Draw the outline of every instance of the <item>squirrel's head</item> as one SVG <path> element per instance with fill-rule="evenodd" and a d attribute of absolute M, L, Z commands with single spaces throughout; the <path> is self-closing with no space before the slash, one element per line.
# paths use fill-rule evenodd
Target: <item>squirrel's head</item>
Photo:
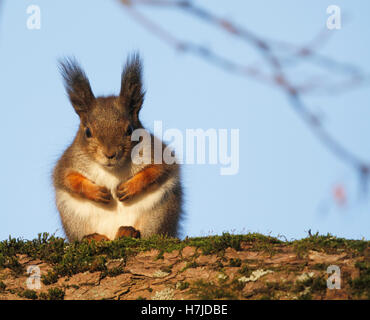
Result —
<path fill-rule="evenodd" d="M 96 161 L 104 166 L 113 168 L 124 163 L 131 154 L 131 150 L 134 144 L 131 140 L 131 135 L 134 130 L 142 127 L 139 117 L 139 112 L 142 106 L 144 98 L 141 75 L 142 65 L 139 57 L 136 53 L 128 59 L 122 73 L 121 80 L 121 88 L 119 96 L 99 97 L 95 98 L 90 85 L 88 78 L 75 59 L 66 59 L 60 62 L 60 70 L 64 79 L 66 90 L 73 107 L 80 118 L 80 125 L 77 137 L 79 144 L 84 152 L 90 156 Z"/>

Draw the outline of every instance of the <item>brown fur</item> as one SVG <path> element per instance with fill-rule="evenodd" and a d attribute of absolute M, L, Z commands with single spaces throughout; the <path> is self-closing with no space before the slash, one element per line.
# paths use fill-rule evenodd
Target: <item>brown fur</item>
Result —
<path fill-rule="evenodd" d="M 125 237 L 140 238 L 140 232 L 134 228 L 129 226 L 130 227 L 122 226 L 118 229 L 116 236 L 115 235 L 115 239 L 119 239 Z"/>
<path fill-rule="evenodd" d="M 92 240 L 97 241 L 109 241 L 109 237 L 108 239 L 106 236 L 95 233 L 93 234 L 91 234 L 83 237 L 83 240 L 88 240 L 86 241 L 91 242 Z"/>

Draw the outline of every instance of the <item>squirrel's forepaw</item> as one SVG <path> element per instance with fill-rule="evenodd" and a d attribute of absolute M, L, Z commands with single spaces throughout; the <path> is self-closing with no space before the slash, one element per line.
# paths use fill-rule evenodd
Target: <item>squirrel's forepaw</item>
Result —
<path fill-rule="evenodd" d="M 138 193 L 138 191 L 134 184 L 130 183 L 130 181 L 128 181 L 121 184 L 117 187 L 117 196 L 120 202 L 121 201 L 125 201 L 129 200 L 133 197 Z"/>
<path fill-rule="evenodd" d="M 116 234 L 115 239 L 119 239 L 125 237 L 140 238 L 140 231 L 139 231 L 134 228 L 130 226 L 121 226 L 118 230 Z"/>
<path fill-rule="evenodd" d="M 92 188 L 86 192 L 89 199 L 90 199 L 97 202 L 108 203 L 111 201 L 112 197 L 111 193 L 106 187 L 98 186 L 94 186 L 94 188 Z"/>

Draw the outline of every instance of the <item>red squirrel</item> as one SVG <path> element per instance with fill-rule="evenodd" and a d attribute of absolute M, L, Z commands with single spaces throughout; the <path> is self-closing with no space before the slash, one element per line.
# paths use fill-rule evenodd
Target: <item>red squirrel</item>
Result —
<path fill-rule="evenodd" d="M 57 206 L 65 233 L 69 241 L 86 239 L 103 240 L 114 240 L 125 236 L 147 238 L 157 233 L 173 237 L 178 236 L 180 222 L 182 214 L 182 187 L 180 177 L 180 168 L 178 164 L 154 163 L 152 151 L 149 163 L 137 164 L 132 160 L 131 150 L 140 142 L 130 139 L 135 129 L 145 129 L 138 118 L 144 99 L 142 80 L 142 62 L 137 53 L 128 58 L 121 75 L 121 88 L 118 96 L 110 96 L 94 97 L 88 78 L 75 59 L 65 59 L 60 62 L 60 69 L 69 99 L 80 120 L 79 128 L 72 143 L 63 154 L 55 166 L 53 177 Z M 152 150 L 156 138 L 150 133 L 150 146 Z M 166 146 L 163 142 L 159 142 L 163 151 Z"/>

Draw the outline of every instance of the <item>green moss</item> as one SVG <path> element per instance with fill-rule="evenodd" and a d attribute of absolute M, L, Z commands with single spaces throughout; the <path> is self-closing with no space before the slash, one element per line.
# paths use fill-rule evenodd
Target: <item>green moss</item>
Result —
<path fill-rule="evenodd" d="M 317 234 L 311 236 L 303 239 L 290 242 L 292 244 L 295 251 L 298 257 L 305 257 L 310 250 L 323 250 L 327 253 L 336 253 L 341 250 L 351 251 L 354 255 L 363 254 L 363 253 L 367 247 L 368 249 L 370 245 L 370 241 L 362 240 L 350 240 L 342 238 L 338 238 L 329 234 L 325 235 L 321 235 Z"/>
<path fill-rule="evenodd" d="M 236 250 L 240 250 L 240 245 L 242 240 L 242 236 L 233 236 L 227 233 L 225 233 L 221 236 L 217 236 L 205 238 L 200 238 L 197 244 L 197 245 L 202 251 L 205 254 L 217 253 L 226 249 L 230 247 Z"/>
<path fill-rule="evenodd" d="M 294 284 L 290 281 L 283 281 L 281 282 L 266 282 L 266 287 L 267 287 L 269 291 L 280 291 L 289 292 L 291 289 L 293 285 Z"/>
<path fill-rule="evenodd" d="M 186 270 L 190 268 L 194 268 L 198 267 L 198 263 L 197 262 L 193 260 L 194 261 L 190 261 L 186 263 L 185 267 L 182 268 L 180 272 L 184 272 Z"/>
<path fill-rule="evenodd" d="M 301 281 L 297 281 L 294 285 L 292 289 L 293 292 L 295 293 L 299 293 L 304 291 L 306 287 Z"/>
<path fill-rule="evenodd" d="M 251 295 L 250 293 L 250 296 L 254 296 L 258 299 L 262 300 L 266 300 L 279 299 L 280 296 L 285 295 L 290 292 L 291 292 L 293 284 L 291 281 L 283 281 L 283 280 L 280 282 L 273 282 L 267 281 L 265 282 L 265 286 L 255 289 Z"/>
<path fill-rule="evenodd" d="M 161 266 L 160 269 L 161 271 L 167 273 L 171 273 L 172 271 L 172 265 L 167 265 L 169 266 Z"/>
<path fill-rule="evenodd" d="M 49 270 L 47 274 L 41 276 L 41 281 L 44 283 L 42 284 L 49 285 L 55 283 L 58 281 L 58 274 L 53 270 Z"/>
<path fill-rule="evenodd" d="M 0 250 L 0 268 L 4 268 L 6 262 L 6 258 Z"/>
<path fill-rule="evenodd" d="M 314 265 L 311 268 L 315 270 L 325 271 L 325 273 L 330 264 L 326 263 L 319 263 Z"/>
<path fill-rule="evenodd" d="M 12 256 L 5 257 L 7 256 L 2 256 L 1 261 L 2 259 L 0 267 L 4 268 L 8 268 L 13 271 L 13 272 L 15 275 L 19 275 L 26 271 L 25 270 L 24 267 L 20 264 L 16 256 L 17 255 L 12 255 Z"/>
<path fill-rule="evenodd" d="M 176 284 L 176 289 L 180 290 L 183 291 L 181 290 L 185 290 L 190 287 L 189 286 L 190 284 L 188 282 L 184 281 L 181 281 Z"/>
<path fill-rule="evenodd" d="M 110 277 L 115 277 L 123 273 L 124 273 L 124 269 L 120 266 L 116 267 L 115 267 L 108 269 L 110 270 L 104 270 L 104 271 L 101 276 L 102 278 L 107 276 Z"/>
<path fill-rule="evenodd" d="M 23 291 L 18 294 L 21 297 L 28 299 L 34 300 L 38 299 L 38 297 L 37 293 L 33 290 L 31 290 L 27 289 Z"/>
<path fill-rule="evenodd" d="M 71 284 L 73 285 L 67 285 L 65 286 L 67 289 L 72 288 L 76 290 L 80 288 L 80 286 L 75 284 Z"/>
<path fill-rule="evenodd" d="M 162 249 L 158 254 L 155 259 L 156 260 L 164 259 L 164 252 Z"/>
<path fill-rule="evenodd" d="M 326 279 L 322 276 L 315 278 L 314 279 L 311 286 L 311 291 L 314 293 L 322 293 L 326 291 L 327 287 L 327 283 Z"/>
<path fill-rule="evenodd" d="M 360 276 L 354 279 L 355 280 L 349 279 L 349 283 L 353 293 L 356 296 L 363 297 L 367 297 L 365 298 L 370 299 L 370 263 L 367 261 L 358 261 L 355 265 L 359 270 Z"/>
<path fill-rule="evenodd" d="M 224 268 L 224 264 L 219 260 L 217 260 L 214 264 L 210 265 L 211 269 L 217 271 L 222 271 Z"/>
<path fill-rule="evenodd" d="M 309 290 L 310 295 L 315 293 L 318 294 L 324 294 L 327 288 L 327 284 L 325 279 L 322 275 L 318 277 L 309 277 L 306 279 L 302 281 L 296 281 L 295 284 L 292 289 L 293 292 L 298 293 L 303 292 Z"/>
<path fill-rule="evenodd" d="M 198 263 L 195 261 L 191 261 L 187 263 L 185 267 L 186 269 L 189 268 L 194 268 L 198 267 Z"/>
<path fill-rule="evenodd" d="M 204 300 L 225 299 L 235 299 L 237 298 L 230 288 L 228 288 L 225 286 L 218 286 L 211 282 L 207 282 L 203 280 L 199 280 L 195 282 L 191 285 L 191 287 L 190 292 L 195 295 L 200 299 Z"/>
<path fill-rule="evenodd" d="M 237 279 L 233 279 L 231 282 L 231 288 L 234 290 L 239 291 L 243 290 L 246 284 L 245 282 L 241 281 L 240 281 Z"/>
<path fill-rule="evenodd" d="M 312 296 L 311 293 L 305 293 L 301 295 L 297 298 L 300 300 L 312 300 Z"/>
<path fill-rule="evenodd" d="M 253 271 L 254 270 L 249 267 L 247 266 L 249 265 L 244 265 L 237 271 L 242 275 L 248 277 L 250 276 Z"/>
<path fill-rule="evenodd" d="M 62 289 L 58 288 L 50 288 L 47 293 L 44 292 L 40 293 L 39 298 L 42 300 L 64 300 L 65 293 Z"/>
<path fill-rule="evenodd" d="M 232 267 L 240 267 L 242 262 L 241 259 L 237 258 L 233 259 L 232 257 L 229 262 L 229 266 Z"/>

